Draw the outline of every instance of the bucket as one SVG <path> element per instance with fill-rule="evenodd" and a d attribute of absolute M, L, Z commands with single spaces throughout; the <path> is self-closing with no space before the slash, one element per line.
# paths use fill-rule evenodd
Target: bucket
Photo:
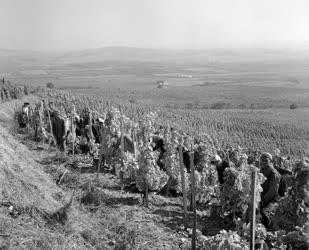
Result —
<path fill-rule="evenodd" d="M 89 152 L 88 147 L 88 145 L 86 144 L 81 144 L 80 147 L 82 154 L 87 154 Z"/>
<path fill-rule="evenodd" d="M 99 158 L 94 158 L 93 161 L 93 166 L 94 168 L 98 168 L 99 162 Z"/>

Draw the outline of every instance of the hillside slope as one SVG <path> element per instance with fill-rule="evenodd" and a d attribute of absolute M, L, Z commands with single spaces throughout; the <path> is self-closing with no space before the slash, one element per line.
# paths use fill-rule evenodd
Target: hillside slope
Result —
<path fill-rule="evenodd" d="M 0 201 L 9 201 L 15 204 L 23 206 L 31 206 L 34 204 L 38 207 L 47 210 L 56 209 L 59 205 L 57 201 L 53 198 L 53 194 L 60 191 L 47 175 L 43 173 L 41 168 L 34 157 L 27 147 L 15 139 L 11 134 L 14 127 L 12 118 L 15 105 L 19 105 L 20 101 L 13 101 L 1 105 L 0 116 L 0 179 L 1 183 L 0 190 Z"/>
<path fill-rule="evenodd" d="M 42 168 L 35 158 L 33 153 L 24 145 L 14 138 L 11 133 L 14 129 L 13 117 L 14 107 L 21 104 L 21 101 L 15 100 L 0 105 L 0 201 L 0 249 L 45 249 L 52 240 L 52 236 L 58 238 L 57 233 L 53 233 L 49 228 L 45 226 L 44 213 L 52 213 L 61 207 L 62 203 L 60 197 L 64 197 L 64 193 L 57 187 L 49 176 L 43 172 Z M 35 99 L 27 97 L 24 101 L 32 101 Z M 13 207 L 13 211 L 8 210 L 11 205 Z"/>

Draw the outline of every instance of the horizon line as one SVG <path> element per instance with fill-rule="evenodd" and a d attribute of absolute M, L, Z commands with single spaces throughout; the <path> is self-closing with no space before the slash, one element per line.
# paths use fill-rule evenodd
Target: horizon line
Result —
<path fill-rule="evenodd" d="M 301 46 L 260 46 L 250 45 L 228 46 L 217 46 L 201 48 L 159 48 L 131 46 L 113 45 L 102 46 L 87 48 L 63 49 L 26 49 L 10 48 L 6 48 L 0 47 L 0 51 L 15 52 L 49 53 L 72 53 L 76 52 L 89 51 L 101 49 L 129 49 L 155 51 L 173 52 L 200 51 L 206 51 L 217 50 L 222 51 L 226 50 L 228 51 L 251 50 L 273 50 L 271 51 L 280 50 L 287 50 L 298 51 L 309 50 L 309 43 Z"/>

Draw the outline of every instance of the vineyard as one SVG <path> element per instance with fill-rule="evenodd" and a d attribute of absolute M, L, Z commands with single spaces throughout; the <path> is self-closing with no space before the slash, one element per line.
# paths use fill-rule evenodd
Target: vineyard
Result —
<path fill-rule="evenodd" d="M 204 104 L 203 101 L 215 103 L 215 98 L 212 98 L 208 95 L 215 94 L 215 90 L 211 90 L 210 94 L 203 90 L 189 90 L 191 91 L 168 89 L 164 92 L 156 90 L 147 90 L 125 89 L 113 90 L 107 89 L 101 90 L 99 89 L 95 91 L 74 91 L 74 95 L 82 99 L 91 98 L 93 102 L 103 103 L 105 106 L 107 101 L 110 105 L 122 108 L 122 112 L 128 116 L 138 119 L 137 112 L 147 114 L 153 110 L 157 110 L 160 124 L 169 125 L 180 130 L 184 131 L 197 138 L 201 133 L 206 133 L 222 147 L 231 146 L 237 147 L 239 145 L 250 148 L 273 152 L 274 148 L 279 148 L 283 154 L 298 158 L 308 154 L 309 147 L 308 143 L 309 139 L 308 120 L 309 115 L 308 108 L 302 108 L 294 110 L 288 109 L 288 103 L 285 103 L 285 108 L 280 107 L 264 108 L 259 106 L 251 108 L 251 100 L 247 100 L 244 104 L 245 108 L 240 108 L 236 105 L 231 108 L 217 109 L 211 109 L 209 104 Z M 273 96 L 269 96 L 265 101 L 262 95 L 260 98 L 254 97 L 255 102 L 268 103 L 268 99 L 272 100 Z M 192 102 L 190 107 L 186 105 L 189 99 L 196 100 L 197 103 Z M 222 93 L 223 98 L 228 98 L 231 93 Z M 206 95 L 206 101 L 200 94 Z M 182 95 L 187 96 L 184 100 Z M 176 103 L 168 103 L 174 101 Z"/>
<path fill-rule="evenodd" d="M 193 241 L 185 240 L 182 249 L 255 249 L 308 249 L 308 237 L 308 162 L 304 159 L 295 160 L 303 151 L 293 151 L 294 147 L 289 143 L 306 135 L 306 128 L 290 130 L 287 126 L 286 138 L 280 138 L 283 153 L 289 151 L 294 158 L 284 156 L 278 148 L 272 145 L 274 163 L 294 174 L 286 177 L 288 186 L 284 196 L 278 202 L 278 206 L 271 218 L 270 226 L 266 228 L 260 221 L 259 214 L 252 221 L 252 207 L 259 209 L 260 198 L 265 177 L 258 171 L 259 159 L 262 152 L 256 149 L 256 142 L 245 136 L 251 126 L 250 133 L 256 135 L 256 140 L 267 138 L 271 141 L 281 136 L 279 127 L 271 122 L 260 124 L 268 129 L 263 132 L 257 129 L 257 121 L 249 117 L 246 123 L 241 123 L 226 112 L 225 116 L 215 116 L 215 110 L 212 115 L 213 122 L 206 123 L 185 112 L 181 116 L 186 118 L 180 127 L 166 117 L 174 114 L 160 110 L 156 112 L 146 107 L 120 105 L 114 106 L 109 101 L 56 90 L 42 90 L 37 93 L 38 100 L 30 108 L 26 129 L 15 128 L 20 133 L 25 134 L 26 138 L 49 145 L 56 145 L 60 151 L 56 154 L 58 161 L 64 163 L 64 169 L 49 169 L 51 175 L 57 176 L 57 183 L 69 189 L 78 190 L 78 200 L 92 210 L 102 202 L 100 187 L 104 184 L 106 171 L 113 174 L 118 180 L 118 185 L 128 192 L 137 192 L 142 194 L 141 205 L 150 208 L 153 196 L 180 196 L 182 212 L 180 223 L 184 232 L 189 231 L 188 237 Z M 125 229 L 121 242 L 122 246 L 117 245 L 114 249 L 137 249 L 130 230 Z M 230 164 L 224 172 L 224 183 L 220 183 L 219 177 L 213 161 L 216 154 Z M 53 124 L 55 112 L 65 125 L 65 131 L 59 140 Z M 211 224 L 200 225 L 205 218 L 210 218 L 214 221 L 221 221 L 219 233 L 212 234 Z M 80 136 L 77 135 L 78 117 L 87 121 Z M 88 170 L 96 173 L 91 179 L 81 183 L 83 172 Z M 153 148 L 161 140 L 164 145 L 163 151 L 157 151 Z M 15 106 L 15 121 L 19 121 L 20 109 Z M 206 125 L 208 133 L 199 128 Z M 252 231 L 254 236 L 255 245 L 252 246 Z M 236 139 L 232 134 L 242 135 Z M 64 218 L 58 223 L 66 223 Z M 287 149 L 284 145 L 291 145 Z M 243 145 L 243 148 L 234 145 Z M 262 143 L 268 144 L 266 140 Z"/>

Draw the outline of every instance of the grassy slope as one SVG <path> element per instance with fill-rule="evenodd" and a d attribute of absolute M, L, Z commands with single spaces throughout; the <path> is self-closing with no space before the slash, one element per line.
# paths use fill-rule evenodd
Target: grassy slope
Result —
<path fill-rule="evenodd" d="M 70 249 L 69 243 L 70 239 L 67 243 L 61 232 L 52 230 L 46 225 L 44 220 L 41 215 L 42 210 L 51 213 L 60 207 L 65 199 L 65 193 L 53 183 L 51 179 L 43 172 L 41 166 L 36 161 L 36 157 L 29 151 L 27 147 L 15 139 L 10 133 L 12 122 L 13 109 L 17 100 L 12 102 L 1 104 L 0 113 L 0 180 L 1 184 L 0 189 L 0 202 L 11 202 L 21 214 L 18 218 L 14 219 L 8 213 L 8 208 L 5 206 L 0 206 L 0 234 L 9 234 L 9 237 L 0 237 L 0 247 L 9 246 L 14 249 L 24 249 L 35 248 L 40 249 L 48 247 L 53 241 L 63 241 L 63 248 L 67 247 Z"/>
<path fill-rule="evenodd" d="M 140 195 L 121 191 L 115 176 L 107 173 L 100 175 L 100 185 L 92 185 L 96 174 L 80 174 L 79 171 L 69 170 L 59 187 L 53 182 L 65 171 L 65 164 L 58 163 L 56 149 L 27 140 L 20 135 L 11 136 L 14 129 L 12 122 L 13 109 L 19 101 L 13 101 L 5 104 L 0 104 L 0 202 L 11 202 L 20 213 L 17 218 L 13 218 L 9 215 L 8 206 L 0 205 L 0 235 L 5 233 L 8 237 L 0 236 L 0 247 L 10 247 L 10 249 L 114 249 L 134 239 L 133 249 L 183 249 L 184 242 L 188 243 L 188 233 L 182 230 L 181 208 L 179 198 L 169 199 L 153 194 L 150 199 L 150 208 L 146 209 L 141 206 Z M 65 225 L 50 222 L 45 219 L 44 214 L 54 212 L 69 200 L 74 188 L 76 192 L 73 201 L 68 213 L 68 219 Z M 95 208 L 83 205 L 79 202 L 85 191 L 84 187 L 89 184 L 94 187 L 101 203 Z M 217 227 L 208 230 L 212 234 L 218 232 Z M 198 227 L 202 229 L 205 222 L 201 219 Z"/>

